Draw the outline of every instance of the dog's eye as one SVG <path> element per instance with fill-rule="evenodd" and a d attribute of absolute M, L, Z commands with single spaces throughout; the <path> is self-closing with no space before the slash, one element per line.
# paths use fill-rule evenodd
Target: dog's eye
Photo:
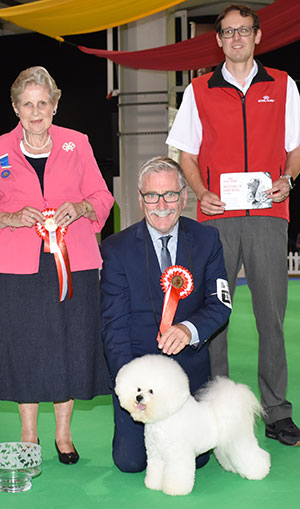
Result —
<path fill-rule="evenodd" d="M 149 391 L 150 394 L 153 394 L 153 390 L 151 388 Z"/>
<path fill-rule="evenodd" d="M 141 388 L 138 387 L 137 390 L 137 392 L 141 392 Z"/>

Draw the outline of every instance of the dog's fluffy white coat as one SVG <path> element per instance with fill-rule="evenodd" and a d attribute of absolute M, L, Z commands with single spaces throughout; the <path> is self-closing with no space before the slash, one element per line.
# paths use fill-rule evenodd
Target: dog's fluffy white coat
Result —
<path fill-rule="evenodd" d="M 178 363 L 172 359 L 162 355 L 148 355 L 135 359 L 121 368 L 117 376 L 115 391 L 122 407 L 128 411 L 134 420 L 145 423 L 145 440 L 147 455 L 147 467 L 145 481 L 147 487 L 154 490 L 161 490 L 168 495 L 184 495 L 190 493 L 193 488 L 195 476 L 195 457 L 212 449 L 218 461 L 225 470 L 236 473 L 248 479 L 263 479 L 270 471 L 270 455 L 260 447 L 254 434 L 255 415 L 261 414 L 261 407 L 255 396 L 246 385 L 236 383 L 224 377 L 217 377 L 194 397 L 190 395 L 188 377 Z"/>

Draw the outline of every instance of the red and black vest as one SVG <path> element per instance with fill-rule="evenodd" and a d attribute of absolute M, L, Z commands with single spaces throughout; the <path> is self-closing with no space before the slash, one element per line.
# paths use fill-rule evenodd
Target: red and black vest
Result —
<path fill-rule="evenodd" d="M 203 137 L 199 155 L 199 166 L 202 178 L 207 188 L 220 196 L 220 173 L 241 172 L 268 171 L 271 175 L 273 181 L 278 179 L 284 172 L 286 158 L 285 143 L 285 118 L 287 79 L 287 73 L 275 69 L 265 68 L 258 62 L 258 71 L 245 95 L 237 88 L 224 80 L 221 72 L 222 64 L 218 66 L 214 72 L 192 80 L 193 88 L 197 107 L 203 128 Z M 246 215 L 281 217 L 289 220 L 288 199 L 280 203 L 274 203 L 271 209 L 259 209 L 226 211 L 221 215 L 209 216 L 202 213 L 198 202 L 197 219 L 201 221 L 218 218 L 234 217 Z"/>

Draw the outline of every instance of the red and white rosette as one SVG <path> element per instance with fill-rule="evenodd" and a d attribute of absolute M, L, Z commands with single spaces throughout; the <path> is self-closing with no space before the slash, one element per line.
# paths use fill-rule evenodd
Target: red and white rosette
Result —
<path fill-rule="evenodd" d="M 57 271 L 59 282 L 59 301 L 62 302 L 65 298 L 68 289 L 69 300 L 72 298 L 73 292 L 72 278 L 71 273 L 68 253 L 64 240 L 64 236 L 67 231 L 68 227 L 61 227 L 56 225 L 53 219 L 56 210 L 48 208 L 42 211 L 42 213 L 45 217 L 45 222 L 43 226 L 40 222 L 36 222 L 35 228 L 37 233 L 44 241 L 44 252 L 48 252 L 54 255 Z"/>
<path fill-rule="evenodd" d="M 167 268 L 161 277 L 161 285 L 165 293 L 160 328 L 160 332 L 158 335 L 157 340 L 159 341 L 160 336 L 172 325 L 178 304 L 179 300 L 188 297 L 194 288 L 192 274 L 185 268 L 178 265 L 174 265 Z"/>

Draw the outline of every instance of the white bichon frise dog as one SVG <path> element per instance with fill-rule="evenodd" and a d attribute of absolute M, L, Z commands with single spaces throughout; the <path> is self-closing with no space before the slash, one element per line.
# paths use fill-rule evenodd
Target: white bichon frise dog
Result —
<path fill-rule="evenodd" d="M 147 464 L 145 484 L 149 489 L 160 490 L 169 495 L 185 495 L 193 490 L 195 475 L 195 457 L 212 449 L 218 461 L 225 470 L 236 473 L 245 478 L 259 480 L 268 475 L 270 468 L 270 455 L 259 447 L 254 431 L 255 414 L 261 414 L 261 406 L 254 395 L 247 386 L 235 383 L 227 378 L 219 377 L 210 382 L 194 397 L 190 394 L 188 377 L 176 361 L 163 355 L 145 355 L 130 362 L 121 368 L 117 376 L 115 390 L 121 404 L 131 415 L 134 420 L 145 423 L 145 442 L 147 454 Z"/>

